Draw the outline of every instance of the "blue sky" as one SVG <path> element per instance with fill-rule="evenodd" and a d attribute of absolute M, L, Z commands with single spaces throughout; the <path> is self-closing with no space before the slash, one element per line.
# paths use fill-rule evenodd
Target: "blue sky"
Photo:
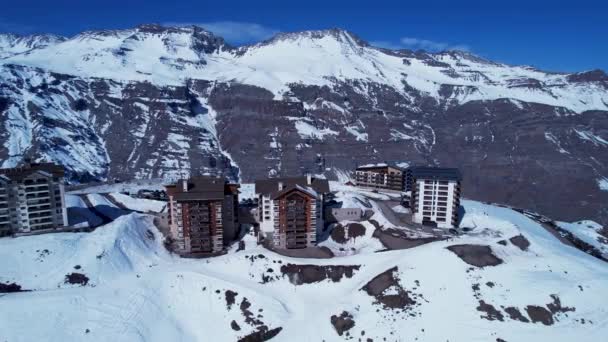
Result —
<path fill-rule="evenodd" d="M 339 27 L 353 32 L 367 41 L 386 47 L 435 50 L 454 48 L 465 49 L 487 58 L 511 64 L 526 64 L 552 71 L 579 71 L 600 68 L 608 71 L 608 4 L 604 1 L 546 1 L 522 0 L 450 1 L 439 0 L 427 1 L 335 1 L 325 0 L 287 1 L 238 1 L 218 0 L 212 1 L 104 0 L 56 0 L 50 1 L 6 0 L 0 12 L 0 32 L 34 33 L 46 32 L 69 36 L 85 30 L 108 28 L 127 28 L 143 23 L 199 24 L 223 36 L 233 44 L 249 43 L 267 38 L 278 32 Z"/>

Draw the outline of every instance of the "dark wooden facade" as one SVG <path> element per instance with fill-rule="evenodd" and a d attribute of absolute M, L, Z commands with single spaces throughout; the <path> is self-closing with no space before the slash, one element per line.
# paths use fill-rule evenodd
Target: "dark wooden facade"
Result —
<path fill-rule="evenodd" d="M 182 203 L 182 216 L 184 237 L 190 252 L 195 253 L 199 252 L 208 253 L 215 252 L 218 247 L 221 249 L 223 241 L 222 219 L 217 217 L 218 207 L 221 211 L 222 201 L 190 201 Z"/>
<path fill-rule="evenodd" d="M 225 179 L 201 176 L 185 180 L 180 180 L 177 184 L 166 186 L 169 203 L 169 224 L 172 237 L 175 242 L 177 251 L 183 254 L 216 253 L 223 251 L 224 247 L 234 240 L 238 233 L 238 185 L 226 183 Z"/>
<path fill-rule="evenodd" d="M 381 189 L 385 189 L 399 191 L 403 191 L 405 187 L 405 173 L 399 168 L 387 165 L 381 165 L 379 166 L 365 166 L 357 168 L 355 172 L 355 181 L 358 186 L 369 187 Z"/>

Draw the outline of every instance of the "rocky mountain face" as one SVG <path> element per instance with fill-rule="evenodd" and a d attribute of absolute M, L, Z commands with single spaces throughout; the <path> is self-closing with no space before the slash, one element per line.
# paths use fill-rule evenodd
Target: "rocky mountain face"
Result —
<path fill-rule="evenodd" d="M 502 202 L 535 210 L 561 220 L 593 219 L 604 224 L 608 222 L 608 76 L 600 70 L 572 74 L 543 72 L 530 67 L 502 65 L 467 53 L 455 51 L 431 53 L 376 48 L 343 30 L 310 31 L 284 34 L 255 45 L 235 48 L 198 26 L 181 28 L 146 25 L 128 30 L 86 32 L 70 39 L 60 38 L 33 47 L 0 54 L 0 123 L 5 129 L 0 132 L 0 157 L 5 167 L 16 165 L 26 156 L 65 164 L 73 181 L 115 178 L 178 177 L 201 173 L 216 173 L 244 181 L 275 175 L 292 175 L 307 172 L 340 178 L 360 163 L 383 161 L 460 167 L 463 171 L 465 196 L 481 200 Z M 7 51 L 8 44 L 0 39 L 0 51 Z"/>

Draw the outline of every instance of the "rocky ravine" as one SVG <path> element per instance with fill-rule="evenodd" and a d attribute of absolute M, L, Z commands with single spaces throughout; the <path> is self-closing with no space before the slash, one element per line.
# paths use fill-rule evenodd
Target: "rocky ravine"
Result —
<path fill-rule="evenodd" d="M 608 175 L 608 76 L 600 71 L 571 74 L 549 74 L 527 67 L 506 66 L 461 52 L 429 53 L 375 49 L 346 31 L 334 30 L 284 34 L 267 42 L 235 49 L 201 28 L 166 28 L 148 25 L 131 30 L 88 32 L 70 39 L 45 39 L 44 43 L 19 50 L 16 43 L 0 60 L 0 124 L 5 128 L 0 134 L 0 157 L 5 167 L 16 165 L 25 157 L 55 161 L 67 166 L 72 181 L 116 178 L 181 177 L 189 174 L 214 173 L 245 181 L 273 175 L 293 175 L 308 172 L 334 177 L 352 169 L 361 162 L 384 161 L 461 167 L 466 197 L 487 201 L 502 202 L 536 211 L 561 220 L 592 219 L 604 224 L 608 222 L 608 191 L 602 189 Z M 145 50 L 151 41 L 164 47 L 158 58 L 141 59 L 153 52 Z M 98 42 L 120 42 L 110 48 Z"/>

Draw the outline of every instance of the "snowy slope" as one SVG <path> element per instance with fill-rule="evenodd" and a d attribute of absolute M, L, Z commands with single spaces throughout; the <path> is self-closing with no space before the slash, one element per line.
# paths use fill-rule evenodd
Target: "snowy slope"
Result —
<path fill-rule="evenodd" d="M 159 213 L 165 209 L 167 205 L 167 202 L 140 198 L 136 198 L 126 195 L 119 193 L 110 193 L 109 195 L 116 201 L 127 208 L 131 210 L 142 212 L 150 212 Z"/>
<path fill-rule="evenodd" d="M 572 223 L 564 222 L 557 222 L 557 225 L 561 228 L 571 233 L 586 243 L 587 243 L 597 249 L 604 257 L 608 258 L 608 238 L 606 235 L 608 230 L 604 230 L 605 233 L 602 234 L 603 227 L 594 221 L 581 221 Z"/>
<path fill-rule="evenodd" d="M 0 240 L 0 282 L 14 282 L 31 291 L 0 295 L 0 338 L 10 341 L 50 340 L 73 341 L 167 341 L 233 341 L 254 331 L 262 324 L 269 329 L 282 328 L 272 341 L 340 341 L 350 339 L 347 335 L 339 336 L 331 323 L 331 317 L 347 310 L 356 324 L 347 334 L 357 339 L 439 341 L 525 341 L 536 340 L 559 341 L 601 341 L 608 330 L 607 300 L 604 294 L 608 291 L 608 264 L 564 245 L 533 221 L 511 210 L 464 200 L 466 212 L 463 225 L 478 227 L 466 235 L 447 241 L 436 242 L 410 249 L 378 253 L 362 247 L 357 254 L 329 259 L 297 259 L 280 256 L 256 245 L 253 237 L 245 236 L 245 251 L 233 249 L 225 256 L 200 260 L 179 259 L 168 254 L 162 247 L 160 234 L 155 229 L 149 216 L 132 214 L 90 233 L 44 235 Z M 351 275 L 309 283 L 303 278 L 282 275 L 281 267 L 288 265 L 356 266 Z M 445 247 L 463 244 L 489 245 L 493 253 L 504 261 L 499 266 L 471 267 Z M 391 274 L 398 280 L 376 297 L 361 289 L 378 275 L 395 267 Z M 391 309 L 377 301 L 404 292 L 417 303 Z M 532 323 L 527 308 L 549 312 L 551 324 Z M 85 274 L 89 279 L 85 286 L 64 283 L 67 275 L 74 272 Z M 522 250 L 511 242 L 499 243 L 521 234 L 526 237 L 530 245 Z M 528 323 L 512 318 L 505 312 L 514 307 Z M 481 302 L 496 309 L 491 315 L 477 309 Z"/>
<path fill-rule="evenodd" d="M 210 107 L 203 101 L 187 97 L 198 95 L 189 93 L 184 87 L 160 88 L 145 84 L 120 83 L 112 80 L 82 79 L 32 68 L 9 66 L 0 69 L 0 78 L 8 85 L 0 90 L 0 120 L 4 129 L 0 134 L 3 144 L 0 148 L 2 167 L 14 167 L 28 154 L 34 159 L 59 163 L 68 170 L 68 178 L 84 181 L 92 179 L 105 181 L 111 165 L 115 175 L 122 173 L 124 178 L 152 178 L 156 177 L 175 178 L 187 176 L 191 169 L 217 171 L 216 166 L 210 167 L 209 158 L 221 161 L 231 156 L 222 150 L 217 137 L 213 132 L 215 123 Z M 222 164 L 239 172 L 228 162 Z M 192 87 L 196 88 L 197 84 L 193 82 Z"/>
<path fill-rule="evenodd" d="M 57 44 L 66 40 L 66 38 L 50 34 L 38 35 L 32 35 L 24 36 L 13 34 L 0 33 L 0 59 L 20 54 L 26 54 L 36 49 L 47 47 Z"/>
<path fill-rule="evenodd" d="M 346 31 L 338 30 L 307 31 L 280 35 L 266 42 L 234 49 L 224 44 L 223 40 L 198 27 L 166 28 L 154 25 L 144 25 L 133 29 L 108 31 L 86 32 L 64 41 L 3 59 L 0 63 L 34 66 L 57 72 L 85 77 L 98 77 L 124 81 L 150 81 L 156 84 L 178 85 L 189 79 L 203 79 L 227 82 L 231 81 L 263 87 L 271 91 L 280 99 L 292 83 L 333 87 L 340 82 L 361 81 L 359 92 L 366 92 L 369 83 L 386 85 L 406 95 L 410 87 L 424 95 L 449 104 L 460 104 L 472 101 L 506 98 L 567 108 L 576 112 L 608 109 L 608 91 L 604 80 L 579 81 L 587 74 L 546 73 L 526 66 L 512 66 L 490 62 L 468 53 L 450 52 L 431 54 L 396 51 L 375 48 Z"/>
<path fill-rule="evenodd" d="M 90 210 L 82 197 L 75 195 L 66 195 L 65 199 L 68 216 L 68 225 L 78 227 L 95 227 L 101 225 L 103 222 L 103 220 Z"/>
<path fill-rule="evenodd" d="M 51 45 L 44 49 L 38 49 L 27 54 L 7 58 L 4 62 L 36 66 L 61 73 L 89 77 L 100 77 L 118 80 L 147 80 L 162 84 L 180 84 L 187 74 L 196 73 L 205 63 L 205 50 L 213 50 L 223 47 L 223 42 L 219 41 L 210 33 L 194 27 L 186 28 L 172 28 L 165 30 L 155 25 L 143 25 L 133 29 L 84 32 L 60 43 Z"/>

